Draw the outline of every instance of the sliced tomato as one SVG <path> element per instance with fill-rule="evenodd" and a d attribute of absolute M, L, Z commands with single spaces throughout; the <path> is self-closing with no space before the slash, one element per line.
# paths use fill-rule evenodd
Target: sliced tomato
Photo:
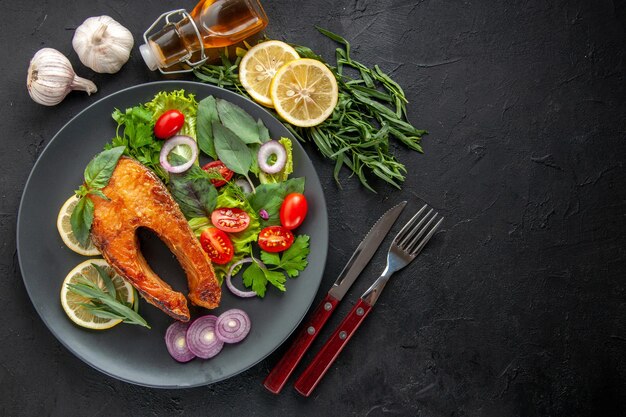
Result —
<path fill-rule="evenodd" d="M 289 248 L 294 243 L 294 236 L 292 232 L 281 226 L 269 226 L 260 231 L 258 239 L 259 246 L 266 252 L 280 252 Z"/>
<path fill-rule="evenodd" d="M 216 179 L 211 179 L 212 184 L 216 187 L 220 187 L 226 184 L 231 179 L 233 175 L 233 171 L 226 167 L 226 165 L 221 161 L 218 160 L 208 163 L 201 168 L 208 172 L 212 172 L 219 173 L 224 180 Z"/>
<path fill-rule="evenodd" d="M 183 127 L 185 120 L 184 114 L 177 110 L 168 110 L 161 115 L 155 124 L 154 129 L 154 133 L 157 138 L 164 139 L 168 139 L 176 133 Z"/>
<path fill-rule="evenodd" d="M 308 209 L 308 204 L 304 195 L 300 193 L 291 193 L 286 196 L 280 208 L 280 220 L 282 225 L 289 230 L 295 229 L 301 225 L 307 215 Z"/>
<path fill-rule="evenodd" d="M 226 264 L 233 258 L 234 250 L 232 243 L 226 233 L 214 227 L 210 227 L 202 231 L 200 238 L 201 246 L 208 255 L 212 262 L 219 264 Z"/>
<path fill-rule="evenodd" d="M 211 217 L 211 223 L 217 228 L 225 232 L 232 233 L 240 232 L 246 229 L 250 223 L 250 217 L 246 211 L 238 208 L 221 208 L 213 211 Z"/>

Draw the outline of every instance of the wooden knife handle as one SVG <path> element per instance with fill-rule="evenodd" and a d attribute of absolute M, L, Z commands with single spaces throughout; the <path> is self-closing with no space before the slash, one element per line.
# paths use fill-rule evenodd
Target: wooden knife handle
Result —
<path fill-rule="evenodd" d="M 307 350 L 315 339 L 324 325 L 335 309 L 339 301 L 328 293 L 314 311 L 306 324 L 302 326 L 296 338 L 290 347 L 263 382 L 266 389 L 275 394 L 279 393 Z"/>
<path fill-rule="evenodd" d="M 367 303 L 362 298 L 357 303 L 335 331 L 295 383 L 295 389 L 304 396 L 309 396 L 348 342 L 357 329 L 371 310 L 372 306 Z"/>

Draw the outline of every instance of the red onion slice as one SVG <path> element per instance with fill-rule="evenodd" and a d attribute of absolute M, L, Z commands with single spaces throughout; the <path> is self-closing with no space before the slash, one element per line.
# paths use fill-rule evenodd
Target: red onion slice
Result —
<path fill-rule="evenodd" d="M 198 155 L 198 148 L 194 139 L 188 136 L 178 135 L 167 140 L 160 151 L 160 164 L 165 170 L 171 173 L 180 173 L 189 169 L 195 161 Z M 188 146 L 191 150 L 191 155 L 188 161 L 183 164 L 174 166 L 168 161 L 168 157 L 172 150 L 178 146 Z"/>
<path fill-rule="evenodd" d="M 168 327 L 165 334 L 165 341 L 167 349 L 170 354 L 176 361 L 184 363 L 193 359 L 197 356 L 189 350 L 186 340 L 186 335 L 189 324 L 177 321 Z"/>
<path fill-rule="evenodd" d="M 249 194 L 253 192 L 252 188 L 248 182 L 248 181 L 242 178 L 235 181 L 235 184 L 241 188 L 244 194 Z"/>
<path fill-rule="evenodd" d="M 198 357 L 205 359 L 211 358 L 217 355 L 222 350 L 224 343 L 223 341 L 219 339 L 216 333 L 216 324 L 218 317 L 211 315 L 206 315 L 198 318 L 189 326 L 186 335 L 186 340 L 189 350 Z"/>
<path fill-rule="evenodd" d="M 283 145 L 274 139 L 262 145 L 259 149 L 257 156 L 259 168 L 264 172 L 268 174 L 274 174 L 280 172 L 285 166 L 287 159 L 287 153 Z M 269 159 L 274 154 L 277 160 L 272 164 L 268 163 Z"/>
<path fill-rule="evenodd" d="M 253 297 L 257 295 L 254 291 L 243 291 L 236 288 L 232 282 L 232 274 L 234 269 L 238 266 L 245 263 L 254 262 L 253 258 L 248 257 L 234 263 L 230 268 L 228 273 L 226 277 L 226 284 L 229 290 L 235 295 L 244 298 Z M 259 265 L 263 268 L 266 266 L 259 261 Z"/>
<path fill-rule="evenodd" d="M 238 309 L 230 309 L 220 315 L 217 319 L 215 330 L 216 335 L 223 343 L 237 343 L 244 339 L 248 334 L 251 328 L 251 324 L 249 316 L 242 310 Z"/>

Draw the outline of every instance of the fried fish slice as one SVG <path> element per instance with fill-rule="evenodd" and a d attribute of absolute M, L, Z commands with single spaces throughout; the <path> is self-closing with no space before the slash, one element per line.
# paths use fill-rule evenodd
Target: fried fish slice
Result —
<path fill-rule="evenodd" d="M 188 321 L 190 316 L 185 297 L 180 293 L 175 291 L 152 270 L 141 253 L 136 232 L 138 227 L 144 227 L 153 231 L 168 247 L 176 256 L 187 276 L 189 291 L 188 295 L 193 304 L 210 309 L 216 308 L 219 304 L 222 292 L 209 259 L 194 235 L 182 213 L 164 185 L 155 174 L 138 162 L 129 158 L 121 157 L 106 187 L 102 190 L 109 200 L 93 195 L 89 196 L 94 204 L 94 217 L 91 232 L 93 242 L 111 266 L 131 283 L 148 301 L 174 318 L 183 321 Z"/>

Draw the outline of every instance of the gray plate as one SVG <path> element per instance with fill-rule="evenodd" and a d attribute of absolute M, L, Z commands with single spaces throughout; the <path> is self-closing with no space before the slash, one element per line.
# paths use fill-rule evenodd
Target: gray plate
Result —
<path fill-rule="evenodd" d="M 215 315 L 234 307 L 247 311 L 252 320 L 252 330 L 244 341 L 235 345 L 226 345 L 218 356 L 209 360 L 196 359 L 186 364 L 178 364 L 168 355 L 163 338 L 171 319 L 154 307 L 142 301 L 141 313 L 152 326 L 151 330 L 130 325 L 119 325 L 107 331 L 90 331 L 74 325 L 66 316 L 60 304 L 59 294 L 64 277 L 76 265 L 86 259 L 65 247 L 56 229 L 56 219 L 59 208 L 81 183 L 84 168 L 91 158 L 114 136 L 116 123 L 110 118 L 114 108 L 124 109 L 150 100 L 158 92 L 184 88 L 187 92 L 195 93 L 198 100 L 210 95 L 226 99 L 240 106 L 254 117 L 262 119 L 273 137 L 292 136 L 282 124 L 263 108 L 244 98 L 226 90 L 199 83 L 175 81 L 165 81 L 134 86 L 106 97 L 87 108 L 65 125 L 50 142 L 37 161 L 26 184 L 18 215 L 17 236 L 18 257 L 25 286 L 37 311 L 49 329 L 72 353 L 96 369 L 117 379 L 140 385 L 164 388 L 180 388 L 204 385 L 231 377 L 255 365 L 281 345 L 301 321 L 311 304 L 320 284 L 326 260 L 328 244 L 328 219 L 323 191 L 312 163 L 298 142 L 294 140 L 294 176 L 306 176 L 306 194 L 309 204 L 309 214 L 298 232 L 310 235 L 311 249 L 308 266 L 297 279 L 288 279 L 286 294 L 269 287 L 265 299 L 237 299 L 224 287 L 222 302 Z M 158 238 L 148 232 L 140 234 L 142 250 L 157 273 L 177 290 L 187 293 L 185 275 L 173 256 Z M 209 311 L 192 309 L 192 318 Z M 235 284 L 241 287 L 240 279 Z"/>

